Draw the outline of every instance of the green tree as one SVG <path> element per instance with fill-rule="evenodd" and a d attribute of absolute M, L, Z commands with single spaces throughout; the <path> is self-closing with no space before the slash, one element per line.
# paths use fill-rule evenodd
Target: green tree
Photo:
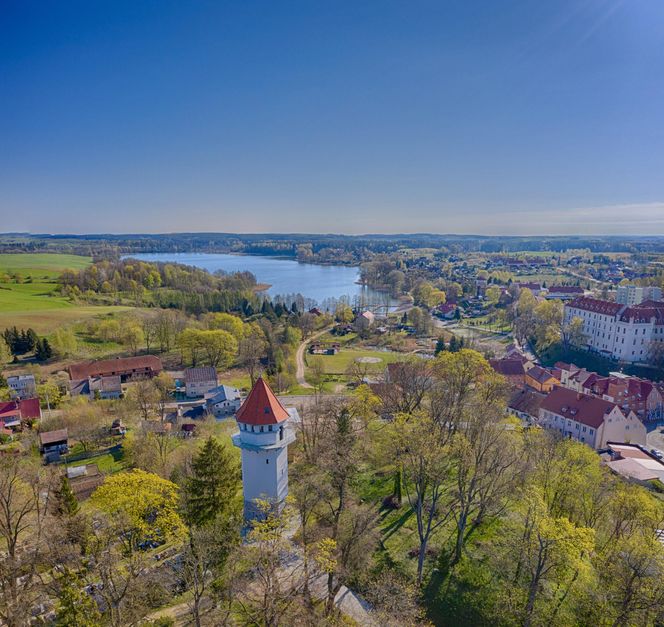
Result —
<path fill-rule="evenodd" d="M 240 487 L 240 470 L 237 462 L 226 447 L 216 439 L 210 436 L 192 461 L 192 473 L 186 484 L 184 503 L 184 518 L 190 526 L 201 527 L 212 522 L 221 516 L 228 518 L 238 513 L 238 494 Z"/>
<path fill-rule="evenodd" d="M 92 504 L 119 521 L 123 528 L 123 539 L 134 550 L 140 542 L 149 539 L 164 541 L 182 536 L 185 528 L 178 512 L 178 504 L 179 498 L 177 485 L 154 474 L 136 469 L 129 472 L 123 472 L 107 477 L 103 485 L 94 492 L 90 500 Z"/>
<path fill-rule="evenodd" d="M 71 484 L 66 474 L 62 478 L 60 485 L 55 492 L 55 511 L 59 516 L 68 517 L 76 515 L 80 511 L 80 506 L 76 497 L 72 489 Z"/>
<path fill-rule="evenodd" d="M 70 328 L 59 328 L 51 335 L 51 342 L 54 352 L 60 357 L 66 357 L 76 354 L 78 344 L 76 337 Z"/>
<path fill-rule="evenodd" d="M 72 572 L 67 569 L 61 578 L 62 584 L 58 597 L 56 608 L 55 623 L 56 627 L 99 627 L 102 623 L 102 618 L 95 601 L 85 592 L 83 582 Z"/>

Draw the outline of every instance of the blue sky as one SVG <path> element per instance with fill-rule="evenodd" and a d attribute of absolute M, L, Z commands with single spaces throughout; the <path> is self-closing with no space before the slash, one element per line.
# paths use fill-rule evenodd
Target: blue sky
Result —
<path fill-rule="evenodd" d="M 281 232 L 586 233 L 664 233 L 664 2 L 660 0 L 501 0 L 251 1 L 0 0 L 0 231 L 65 232 L 158 232 L 181 231 Z"/>

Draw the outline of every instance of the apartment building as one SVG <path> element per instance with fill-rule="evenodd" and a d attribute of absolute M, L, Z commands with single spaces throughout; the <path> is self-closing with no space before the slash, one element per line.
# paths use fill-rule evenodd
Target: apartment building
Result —
<path fill-rule="evenodd" d="M 657 301 L 662 299 L 662 292 L 661 288 L 653 286 L 619 285 L 616 291 L 616 302 L 620 304 L 631 306 L 638 305 L 645 301 Z"/>
<path fill-rule="evenodd" d="M 582 348 L 599 353 L 607 357 L 628 362 L 643 362 L 647 360 L 650 352 L 651 342 L 664 342 L 664 302 L 646 301 L 631 307 L 623 304 L 586 297 L 580 297 L 566 304 L 564 310 L 564 319 L 567 324 L 574 318 L 579 318 L 583 321 L 584 341 Z"/>

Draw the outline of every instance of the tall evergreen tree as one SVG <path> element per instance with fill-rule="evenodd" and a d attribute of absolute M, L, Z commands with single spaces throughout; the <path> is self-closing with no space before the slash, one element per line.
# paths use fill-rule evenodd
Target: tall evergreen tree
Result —
<path fill-rule="evenodd" d="M 192 476 L 188 479 L 185 492 L 184 517 L 190 526 L 201 527 L 213 522 L 222 515 L 230 518 L 238 509 L 239 504 L 237 496 L 240 488 L 240 470 L 237 462 L 226 447 L 210 436 L 192 462 Z"/>
<path fill-rule="evenodd" d="M 55 510 L 58 515 L 71 517 L 78 513 L 80 506 L 66 474 L 62 478 L 61 483 L 55 494 L 56 499 Z"/>

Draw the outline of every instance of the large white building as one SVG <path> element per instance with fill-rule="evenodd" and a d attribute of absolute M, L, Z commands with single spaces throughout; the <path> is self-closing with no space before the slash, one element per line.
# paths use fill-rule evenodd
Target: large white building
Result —
<path fill-rule="evenodd" d="M 616 291 L 616 302 L 620 304 L 631 306 L 637 305 L 647 301 L 659 301 L 662 297 L 662 291 L 660 287 L 652 286 L 619 285 Z"/>
<path fill-rule="evenodd" d="M 259 378 L 236 415 L 239 432 L 233 436 L 233 444 L 241 449 L 244 505 L 245 519 L 255 518 L 261 513 L 256 507 L 257 499 L 268 501 L 277 510 L 281 509 L 288 494 L 288 445 L 295 440 L 294 432 L 289 427 L 290 413 L 283 406 L 263 379 Z"/>
<path fill-rule="evenodd" d="M 596 352 L 608 357 L 627 362 L 644 362 L 648 359 L 652 342 L 664 342 L 664 302 L 646 301 L 631 307 L 623 304 L 583 297 L 567 303 L 564 309 L 564 321 L 567 325 L 574 317 L 583 320 L 584 344 L 581 348 Z"/>

